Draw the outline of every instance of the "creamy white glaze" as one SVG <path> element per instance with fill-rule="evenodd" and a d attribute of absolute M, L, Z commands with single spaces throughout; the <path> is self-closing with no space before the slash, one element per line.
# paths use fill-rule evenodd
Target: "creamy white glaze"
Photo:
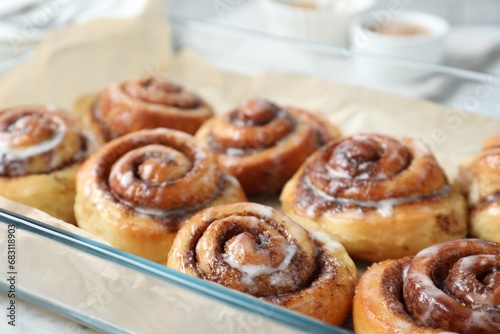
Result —
<path fill-rule="evenodd" d="M 167 212 L 161 209 L 147 208 L 137 206 L 130 203 L 125 202 L 125 204 L 126 204 L 135 210 L 137 213 L 149 216 L 165 216 Z M 169 212 L 169 214 L 173 214 L 173 212 Z"/>
<path fill-rule="evenodd" d="M 324 166 L 328 174 L 331 178 L 340 178 L 351 179 L 352 177 L 348 172 L 340 170 L 341 171 L 331 168 L 328 164 Z"/>
<path fill-rule="evenodd" d="M 305 175 L 304 181 L 307 187 L 313 191 L 315 195 L 328 202 L 343 204 L 352 204 L 359 207 L 370 208 L 376 209 L 380 215 L 386 218 L 392 215 L 394 206 L 401 205 L 421 200 L 422 196 L 418 195 L 398 198 L 390 198 L 377 201 L 373 201 L 369 200 L 365 201 L 346 198 L 335 197 L 331 196 L 314 186 L 311 182 L 309 177 Z M 427 195 L 429 196 L 445 196 L 451 193 L 452 189 L 451 185 L 447 185 L 433 193 Z M 316 208 L 314 204 L 312 204 L 309 212 L 314 212 Z"/>
<path fill-rule="evenodd" d="M 499 256 L 495 255 L 472 255 L 465 257 L 461 258 L 454 266 L 454 268 L 458 269 L 460 273 L 470 273 L 474 267 L 478 265 L 484 267 L 488 262 L 486 258 L 493 260 Z M 468 301 L 472 303 L 477 302 L 481 304 L 489 304 L 493 305 L 495 301 L 493 294 L 485 293 L 478 293 L 474 291 L 470 293 L 465 294 L 464 298 Z M 454 287 L 461 291 L 471 291 L 462 280 L 454 280 Z"/>
<path fill-rule="evenodd" d="M 274 209 L 268 206 L 256 204 L 252 205 L 252 212 L 253 212 L 257 213 L 260 217 L 267 218 L 272 218 L 274 211 Z"/>
<path fill-rule="evenodd" d="M 310 234 L 314 237 L 312 238 L 319 240 L 327 250 L 333 253 L 334 253 L 345 250 L 344 246 L 339 242 L 331 237 L 326 233 L 321 231 L 315 231 L 317 232 L 313 232 Z"/>
<path fill-rule="evenodd" d="M 54 135 L 49 139 L 38 144 L 26 147 L 18 148 L 13 148 L 9 146 L 6 142 L 0 142 L 0 156 L 4 156 L 7 161 L 12 160 L 21 160 L 47 152 L 55 148 L 60 145 L 63 140 L 65 136 L 65 131 L 56 130 Z"/>
<path fill-rule="evenodd" d="M 123 173 L 119 179 L 119 181 L 122 187 L 126 188 L 130 186 L 132 184 L 134 177 L 134 175 L 132 171 L 128 171 L 124 173 Z"/>
<path fill-rule="evenodd" d="M 216 219 L 216 215 L 213 215 L 217 213 L 217 211 L 216 210 L 212 208 L 209 208 L 205 210 L 204 209 L 203 214 L 202 221 L 205 222 L 210 222 Z"/>
<path fill-rule="evenodd" d="M 439 298 L 446 300 L 449 303 L 460 303 L 452 298 L 435 286 L 435 285 L 431 278 L 420 272 L 408 272 L 407 279 L 413 280 L 415 285 L 425 290 L 426 300 L 429 303 L 428 312 L 422 316 L 422 322 L 431 322 L 432 316 L 432 310 L 434 307 L 443 308 L 443 306 L 439 306 Z M 438 253 L 443 248 L 439 245 L 434 245 L 419 252 L 416 256 L 424 268 L 429 266 L 430 262 L 434 261 Z M 472 310 L 469 317 L 463 320 L 462 322 L 464 330 L 467 331 L 472 325 L 487 322 L 488 316 L 483 310 Z M 456 241 L 455 248 L 456 249 L 464 248 L 470 244 L 465 240 L 463 241 Z M 486 252 L 487 247 L 476 245 L 479 249 L 483 249 Z M 466 265 L 471 265 L 471 263 L 466 260 Z"/>
<path fill-rule="evenodd" d="M 426 299 L 428 306 L 425 313 L 421 317 L 421 321 L 425 323 L 432 323 L 434 318 L 433 313 L 434 308 L 444 309 L 439 300 L 439 298 L 447 300 L 450 302 L 458 303 L 456 301 L 437 288 L 432 282 L 430 278 L 423 274 L 417 273 L 412 273 L 408 275 L 408 279 L 415 279 L 419 287 L 425 289 Z M 475 324 L 481 324 L 487 322 L 488 314 L 481 310 L 472 310 L 469 314 L 468 318 L 461 319 L 461 324 L 465 332 L 469 331 L 470 327 Z"/>
<path fill-rule="evenodd" d="M 257 265 L 241 264 L 236 261 L 225 253 L 222 256 L 224 261 L 231 267 L 243 273 L 245 283 L 252 283 L 253 278 L 262 275 L 268 275 L 273 274 L 277 272 L 282 271 L 288 267 L 292 259 L 295 255 L 297 251 L 297 246 L 293 244 L 288 244 L 284 246 L 285 248 L 285 256 L 283 260 L 280 265 L 276 267 L 261 265 Z"/>

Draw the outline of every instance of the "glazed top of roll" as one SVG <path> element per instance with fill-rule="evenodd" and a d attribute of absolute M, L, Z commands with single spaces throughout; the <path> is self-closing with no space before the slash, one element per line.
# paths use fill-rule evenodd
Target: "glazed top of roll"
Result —
<path fill-rule="evenodd" d="M 215 152 L 233 156 L 240 156 L 251 155 L 277 145 L 290 136 L 297 136 L 296 132 L 299 122 L 308 124 L 316 136 L 317 147 L 321 146 L 330 140 L 340 137 L 340 132 L 332 125 L 318 116 L 299 108 L 280 106 L 267 100 L 254 98 L 246 101 L 232 111 L 220 117 L 220 122 L 214 122 L 207 139 L 210 146 Z M 301 132 L 306 131 L 299 128 Z"/>
<path fill-rule="evenodd" d="M 360 279 L 354 303 L 354 325 L 356 332 L 363 333 L 371 332 L 382 333 L 449 333 L 497 333 L 500 326 L 500 244 L 480 239 L 461 239 L 436 244 L 421 251 L 415 256 L 383 261 L 370 266 Z"/>
<path fill-rule="evenodd" d="M 50 106 L 22 106 L 0 111 L 0 177 L 13 177 L 34 174 L 49 173 L 82 161 L 88 152 L 90 143 L 88 134 L 84 132 L 78 123 L 77 119 L 68 113 L 56 107 Z"/>
<path fill-rule="evenodd" d="M 99 124 L 104 135 L 107 140 L 138 130 L 150 128 L 165 127 L 179 130 L 193 134 L 204 121 L 213 115 L 211 108 L 200 97 L 178 85 L 162 77 L 156 76 L 150 76 L 141 79 L 110 83 L 102 92 L 94 104 L 92 115 Z"/>
<path fill-rule="evenodd" d="M 90 194 L 95 191 L 114 203 L 122 205 L 124 209 L 148 216 L 167 223 L 168 228 L 176 230 L 187 214 L 197 211 L 218 196 L 228 182 L 233 182 L 220 169 L 212 152 L 207 148 L 196 141 L 194 137 L 176 130 L 162 128 L 139 131 L 120 137 L 105 144 L 83 165 L 77 178 L 86 180 L 84 192 Z"/>
<path fill-rule="evenodd" d="M 260 204 L 248 202 L 217 206 L 205 209 L 191 218 L 179 232 L 169 255 L 169 266 L 194 276 L 210 280 L 240 291 L 263 297 L 275 297 L 296 292 L 314 285 L 313 281 L 319 281 L 318 262 L 323 253 L 328 253 L 327 259 L 322 259 L 322 266 L 329 266 L 336 261 L 353 264 L 341 244 L 331 239 L 324 234 L 314 236 L 292 220 L 275 209 Z M 324 273 L 329 279 L 323 284 L 330 285 L 335 279 L 335 274 L 339 275 L 342 270 L 338 269 Z M 356 280 L 354 265 L 349 280 Z M 339 254 L 338 259 L 330 258 L 331 254 Z"/>
<path fill-rule="evenodd" d="M 378 134 L 359 134 L 331 142 L 315 153 L 306 161 L 298 174 L 298 187 L 294 191 L 297 197 L 296 202 L 298 206 L 317 214 L 329 210 L 339 211 L 355 207 L 363 209 L 378 208 L 382 205 L 392 206 L 450 193 L 451 189 L 445 174 L 432 153 L 423 142 L 412 138 L 399 138 Z"/>
<path fill-rule="evenodd" d="M 464 333 L 497 333 L 500 328 L 500 244 L 480 239 L 468 239 L 447 242 L 432 246 L 418 253 L 409 265 L 405 273 L 403 289 L 405 305 L 414 318 L 420 323 L 431 327 Z"/>

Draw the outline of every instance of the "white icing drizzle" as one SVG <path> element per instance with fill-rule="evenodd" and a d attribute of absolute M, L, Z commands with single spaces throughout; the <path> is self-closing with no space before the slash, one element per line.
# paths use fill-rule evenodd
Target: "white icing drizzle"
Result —
<path fill-rule="evenodd" d="M 452 299 L 435 286 L 430 278 L 425 275 L 421 273 L 412 273 L 408 275 L 408 279 L 411 279 L 417 282 L 418 286 L 424 289 L 427 297 L 426 301 L 429 305 L 425 314 L 423 314 L 421 320 L 425 323 L 432 323 L 433 316 L 432 315 L 432 311 L 435 307 L 442 308 L 442 306 L 436 306 L 441 303 L 439 303 L 439 298 Z M 483 323 L 486 315 L 484 312 L 480 311 L 472 310 L 468 319 L 463 319 L 463 327 L 466 331 L 471 325 L 479 323 Z"/>
<path fill-rule="evenodd" d="M 305 176 L 304 181 L 307 187 L 313 190 L 314 194 L 328 202 L 343 204 L 352 204 L 359 207 L 370 208 L 376 209 L 380 215 L 386 218 L 392 215 L 394 206 L 396 206 L 414 202 L 422 199 L 422 195 L 417 195 L 398 198 L 389 198 L 378 201 L 366 200 L 368 201 L 357 200 L 346 198 L 335 197 L 331 196 L 314 186 L 311 182 L 309 176 Z M 451 185 L 446 185 L 436 192 L 425 195 L 428 196 L 445 196 L 451 193 L 452 189 Z M 311 205 L 308 211 L 309 214 L 313 213 L 316 209 L 317 204 L 311 204 Z"/>
<path fill-rule="evenodd" d="M 292 259 L 295 255 L 297 251 L 297 246 L 293 244 L 288 244 L 284 246 L 285 248 L 285 256 L 283 260 L 280 265 L 276 267 L 261 265 L 255 265 L 241 264 L 237 262 L 232 258 L 225 253 L 222 255 L 223 259 L 228 265 L 237 270 L 243 273 L 243 283 L 248 285 L 252 284 L 252 280 L 256 277 L 262 275 L 268 275 L 277 273 L 284 270 L 289 266 Z M 279 280 L 277 275 L 276 277 L 272 278 L 271 281 L 275 282 Z"/>
<path fill-rule="evenodd" d="M 272 217 L 274 213 L 274 209 L 268 206 L 262 205 L 253 205 L 252 208 L 252 212 L 254 212 L 258 214 L 258 216 L 265 218 L 272 218 Z"/>
<path fill-rule="evenodd" d="M 412 272 L 407 275 L 409 279 L 414 281 L 416 285 L 424 289 L 427 297 L 426 300 L 429 304 L 428 312 L 423 316 L 422 321 L 429 322 L 432 318 L 431 312 L 434 307 L 442 307 L 435 305 L 439 304 L 439 298 L 442 298 L 455 301 L 456 300 L 446 294 L 437 287 L 435 285 L 431 278 L 420 272 Z M 427 248 L 419 252 L 414 258 L 420 258 L 423 267 L 428 267 L 429 263 L 433 261 L 437 256 L 441 249 L 439 244 Z M 471 310 L 469 318 L 463 321 L 464 330 L 467 331 L 472 325 L 487 322 L 487 315 L 481 310 Z M 464 241 L 456 241 L 455 248 L 458 249 L 464 248 L 469 245 L 467 241 L 463 240 Z M 472 259 L 469 260 L 465 260 L 465 267 L 473 265 Z M 475 245 L 480 249 L 487 253 L 487 246 Z M 470 258 L 476 257 L 471 254 Z M 460 259 L 466 259 L 468 257 L 464 257 Z"/>
<path fill-rule="evenodd" d="M 212 215 L 217 212 L 216 210 L 212 208 L 209 208 L 203 211 L 203 216 L 202 218 L 203 222 L 209 222 L 213 221 L 216 217 L 217 216 Z"/>
<path fill-rule="evenodd" d="M 21 160 L 47 152 L 57 147 L 63 140 L 65 136 L 65 132 L 58 129 L 53 136 L 49 139 L 38 144 L 27 147 L 17 148 L 11 148 L 8 144 L 4 142 L 0 142 L 0 156 L 4 156 L 8 160 Z"/>
<path fill-rule="evenodd" d="M 137 213 L 149 216 L 165 216 L 167 212 L 161 209 L 148 208 L 140 207 L 134 205 L 130 203 L 124 201 L 125 203 L 126 204 L 134 209 Z M 175 212 L 171 211 L 173 212 L 169 212 L 169 214 L 173 214 Z"/>
<path fill-rule="evenodd" d="M 310 234 L 314 237 L 313 238 L 318 240 L 322 243 L 324 248 L 333 253 L 337 253 L 336 252 L 345 250 L 341 243 L 331 237 L 326 233 L 321 231 L 315 231 L 317 232 L 313 232 Z"/>
<path fill-rule="evenodd" d="M 488 258 L 494 259 L 496 255 L 473 255 L 461 258 L 454 266 L 458 266 L 459 272 L 464 273 L 471 272 L 471 269 L 477 265 L 484 266 L 489 262 L 485 259 Z M 464 296 L 470 303 L 477 302 L 481 304 L 494 304 L 494 298 L 493 294 L 483 293 L 475 293 Z M 454 284 L 459 290 L 463 291 L 467 291 L 468 289 L 464 284 L 464 282 L 455 279 Z"/>
<path fill-rule="evenodd" d="M 347 171 L 339 170 L 332 168 L 327 164 L 325 167 L 327 171 L 329 176 L 332 178 L 338 178 L 351 179 L 352 177 Z"/>
<path fill-rule="evenodd" d="M 125 188 L 131 185 L 133 181 L 134 177 L 134 175 L 132 171 L 128 171 L 124 173 L 123 173 L 119 179 L 121 186 Z"/>

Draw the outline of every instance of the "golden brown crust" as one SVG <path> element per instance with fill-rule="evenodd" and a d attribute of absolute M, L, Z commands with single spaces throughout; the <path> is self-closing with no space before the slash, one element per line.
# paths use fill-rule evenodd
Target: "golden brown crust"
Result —
<path fill-rule="evenodd" d="M 354 328 L 356 333 L 442 333 L 448 332 L 471 333 L 497 333 L 500 323 L 500 311 L 498 307 L 500 300 L 500 261 L 500 244 L 478 239 L 449 241 L 430 247 L 417 254 L 414 258 L 408 257 L 397 260 L 388 260 L 372 265 L 362 276 L 356 289 L 353 312 Z"/>
<path fill-rule="evenodd" d="M 79 164 L 101 143 L 80 125 L 80 120 L 62 110 L 52 106 L 40 106 L 21 106 L 0 111 L 0 195 L 15 201 L 37 208 L 69 223 L 75 224 L 73 209 L 75 193 L 75 179 Z"/>
<path fill-rule="evenodd" d="M 340 134 L 336 128 L 316 115 L 295 107 L 280 107 L 268 101 L 259 99 L 253 99 L 245 102 L 236 109 L 229 113 L 207 121 L 197 133 L 196 137 L 208 144 L 217 155 L 219 163 L 225 170 L 236 177 L 240 182 L 248 195 L 258 195 L 275 193 L 280 190 L 287 181 L 310 154 L 327 141 L 338 138 Z"/>
<path fill-rule="evenodd" d="M 107 143 L 81 166 L 77 178 L 77 192 L 75 210 L 78 226 L 108 241 L 115 247 L 158 262 L 166 262 L 169 249 L 177 231 L 187 218 L 199 210 L 212 205 L 245 201 L 246 197 L 238 183 L 233 177 L 221 172 L 212 153 L 206 148 L 195 141 L 194 137 L 179 131 L 166 129 L 136 131 Z"/>
<path fill-rule="evenodd" d="M 111 83 L 99 94 L 83 97 L 75 102 L 75 111 L 79 114 L 85 114 L 88 120 L 102 135 L 107 141 L 134 131 L 164 127 L 194 134 L 204 121 L 213 116 L 212 108 L 198 96 L 161 77 L 152 76 L 118 83 Z"/>
<path fill-rule="evenodd" d="M 372 262 L 392 258 L 398 258 L 415 254 L 420 250 L 435 243 L 464 237 L 466 233 L 466 208 L 464 200 L 458 190 L 449 185 L 445 175 L 433 156 L 421 142 L 408 138 L 397 139 L 382 135 L 368 134 L 361 134 L 331 142 L 310 157 L 284 188 L 280 198 L 285 212 L 308 230 L 324 230 L 342 243 L 353 257 Z"/>
<path fill-rule="evenodd" d="M 483 145 L 483 151 L 475 156 L 463 161 L 459 167 L 459 172 L 457 178 L 457 183 L 463 193 L 466 197 L 470 213 L 470 232 L 471 236 L 485 239 L 500 242 L 500 136 L 494 136 L 486 140 Z"/>
<path fill-rule="evenodd" d="M 251 294 L 274 304 L 282 306 L 335 325 L 340 325 L 350 311 L 353 294 L 357 279 L 356 268 L 343 247 L 323 233 L 317 234 L 310 234 L 284 215 L 269 207 L 253 203 L 239 203 L 209 208 L 192 217 L 180 230 L 171 249 L 167 265 L 186 274 L 216 282 L 227 287 Z"/>

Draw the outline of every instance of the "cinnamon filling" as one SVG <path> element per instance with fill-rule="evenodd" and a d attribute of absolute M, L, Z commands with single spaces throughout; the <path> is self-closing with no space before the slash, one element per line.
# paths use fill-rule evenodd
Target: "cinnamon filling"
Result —
<path fill-rule="evenodd" d="M 409 138 L 398 140 L 384 135 L 368 135 L 360 134 L 329 143 L 312 156 L 306 164 L 299 178 L 296 191 L 295 202 L 297 206 L 315 214 L 329 210 L 341 211 L 345 209 L 358 207 L 362 210 L 379 209 L 383 211 L 392 211 L 393 206 L 424 200 L 434 200 L 442 196 L 447 196 L 452 192 L 444 173 L 431 153 L 421 149 L 415 141 Z"/>
<path fill-rule="evenodd" d="M 96 157 L 97 161 L 95 167 L 98 187 L 104 192 L 109 194 L 111 199 L 123 205 L 138 214 L 144 214 L 165 223 L 165 228 L 176 231 L 187 214 L 198 210 L 217 197 L 226 186 L 228 181 L 220 171 L 214 157 L 205 149 L 199 147 L 195 140 L 186 136 L 180 135 L 176 132 L 163 129 L 145 130 L 132 135 L 125 136 L 107 144 L 107 150 L 102 150 L 102 154 Z"/>
<path fill-rule="evenodd" d="M 127 94 L 132 97 L 146 102 L 166 105 L 175 107 L 186 110 L 197 108 L 201 103 L 201 99 L 192 93 L 185 90 L 180 86 L 172 83 L 164 78 L 156 76 L 152 76 L 138 81 L 134 81 L 126 82 L 123 86 L 123 91 Z"/>
<path fill-rule="evenodd" d="M 314 259 L 314 246 L 310 238 L 306 239 L 308 243 L 305 248 L 297 244 L 294 238 L 280 222 L 273 219 L 262 217 L 248 213 L 234 213 L 226 217 L 219 217 L 215 220 L 207 223 L 203 231 L 191 244 L 192 254 L 189 266 L 195 266 L 199 273 L 199 277 L 216 282 L 228 287 L 257 296 L 273 296 L 282 294 L 291 293 L 308 283 L 315 270 Z"/>
<path fill-rule="evenodd" d="M 290 113 L 274 104 L 268 101 L 259 99 L 253 99 L 245 102 L 238 108 L 224 117 L 222 121 L 215 123 L 208 138 L 209 144 L 214 151 L 224 153 L 230 155 L 241 155 L 250 154 L 274 146 L 281 140 L 292 133 L 296 126 L 296 121 Z"/>

